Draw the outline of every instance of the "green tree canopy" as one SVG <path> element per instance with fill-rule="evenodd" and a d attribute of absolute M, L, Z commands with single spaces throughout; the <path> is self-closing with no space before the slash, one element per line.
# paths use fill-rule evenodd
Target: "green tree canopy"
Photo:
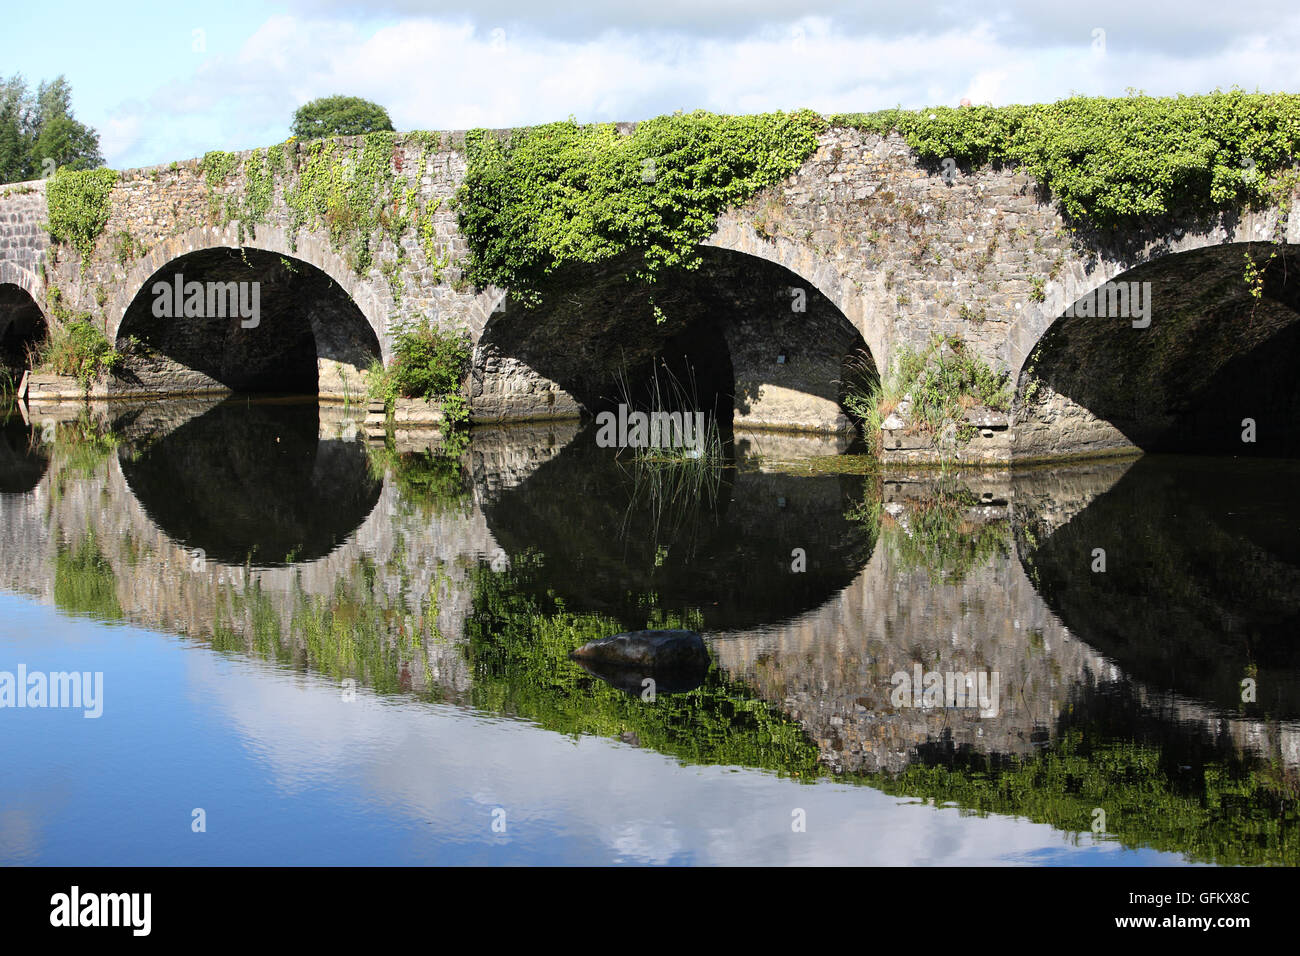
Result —
<path fill-rule="evenodd" d="M 26 92 L 25 83 L 18 75 L 6 80 L 0 80 L 0 181 L 9 182 L 22 177 L 15 174 L 20 173 L 26 161 L 26 147 L 23 112 L 25 99 L 29 98 Z"/>
<path fill-rule="evenodd" d="M 47 169 L 61 167 L 79 170 L 95 168 L 103 165 L 98 132 L 75 119 L 71 106 L 71 87 L 62 75 L 47 83 L 43 82 L 32 92 L 23 76 L 17 74 L 0 82 L 0 182 L 13 182 L 39 178 Z"/>
<path fill-rule="evenodd" d="M 357 97 L 336 95 L 316 99 L 305 104 L 295 112 L 291 131 L 294 136 L 301 140 L 309 140 L 338 135 L 358 135 L 381 131 L 393 131 L 394 127 L 386 110 L 377 104 Z"/>

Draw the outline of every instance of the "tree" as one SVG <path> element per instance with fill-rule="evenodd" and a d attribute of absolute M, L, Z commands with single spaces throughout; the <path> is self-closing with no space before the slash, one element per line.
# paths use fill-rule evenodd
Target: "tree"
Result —
<path fill-rule="evenodd" d="M 305 104 L 295 112 L 291 132 L 298 140 L 309 140 L 338 135 L 358 135 L 383 130 L 392 131 L 394 127 L 385 109 L 375 103 L 356 97 L 336 95 L 316 99 Z"/>
<path fill-rule="evenodd" d="M 71 107 L 71 88 L 62 74 L 49 83 L 42 82 L 33 94 L 22 75 L 16 75 L 6 80 L 0 80 L 0 182 L 14 182 L 40 177 L 50 168 L 65 167 L 80 170 L 103 166 L 97 131 L 74 119 Z"/>
<path fill-rule="evenodd" d="M 30 144 L 29 140 L 28 119 L 32 105 L 25 81 L 19 74 L 0 82 L 0 182 L 9 183 L 27 178 Z"/>
<path fill-rule="evenodd" d="M 46 159 L 53 160 L 54 168 L 65 167 L 76 170 L 92 169 L 104 165 L 99 149 L 99 138 L 96 132 L 66 115 L 59 115 L 48 120 L 43 124 L 31 151 L 31 156 L 38 175 Z"/>

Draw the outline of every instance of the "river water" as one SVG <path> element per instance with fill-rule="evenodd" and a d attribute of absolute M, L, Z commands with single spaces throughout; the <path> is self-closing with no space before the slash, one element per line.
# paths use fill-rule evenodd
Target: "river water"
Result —
<path fill-rule="evenodd" d="M 1002 472 L 867 473 L 810 439 L 742 434 L 724 463 L 643 464 L 603 448 L 576 423 L 476 431 L 466 447 L 441 455 L 366 444 L 340 407 L 246 398 L 125 405 L 3 419 L 0 469 L 0 862 L 55 864 L 512 863 L 1253 864 L 1300 863 L 1296 796 L 1300 765 L 1300 551 L 1299 462 L 1158 457 Z M 632 683 L 573 664 L 567 652 L 590 640 L 644 627 L 692 628 L 704 634 L 712 663 L 688 680 Z M 74 672 L 93 693 L 32 696 L 33 676 Z"/>

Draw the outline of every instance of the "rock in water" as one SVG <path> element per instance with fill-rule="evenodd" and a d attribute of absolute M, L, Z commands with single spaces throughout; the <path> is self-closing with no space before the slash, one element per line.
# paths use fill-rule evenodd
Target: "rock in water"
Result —
<path fill-rule="evenodd" d="M 642 669 L 576 660 L 576 665 L 592 676 L 634 697 L 643 697 L 652 686 L 654 695 L 661 696 L 688 693 L 702 685 L 707 677 L 708 671 L 706 664 L 690 668 L 677 668 L 670 670 L 657 670 L 649 672 Z"/>
<path fill-rule="evenodd" d="M 627 633 L 591 642 L 572 652 L 570 656 L 588 673 L 633 696 L 643 695 L 648 685 L 646 678 L 652 679 L 655 694 L 664 695 L 689 692 L 702 684 L 707 676 L 710 660 L 702 638 L 698 633 L 686 630 L 654 630 Z"/>
<path fill-rule="evenodd" d="M 660 671 L 693 670 L 708 666 L 709 658 L 707 649 L 700 634 L 690 630 L 647 630 L 620 634 L 591 642 L 571 652 L 572 658 L 585 664 L 600 664 L 641 671 L 649 675 Z"/>

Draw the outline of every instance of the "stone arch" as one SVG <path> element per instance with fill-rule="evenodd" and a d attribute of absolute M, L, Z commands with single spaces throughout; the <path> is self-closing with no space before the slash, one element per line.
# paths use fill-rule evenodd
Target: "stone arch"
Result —
<path fill-rule="evenodd" d="M 1262 211 L 1195 234 L 1176 229 L 1160 242 L 1146 242 L 1137 253 L 1111 255 L 1070 266 L 1060 280 L 1047 287 L 1045 300 L 1014 329 L 1008 343 L 1017 394 L 1013 447 L 1015 457 L 1029 458 L 1144 450 L 1288 455 L 1300 453 L 1300 430 L 1287 423 L 1300 412 L 1300 392 L 1270 364 L 1300 349 L 1300 285 L 1295 280 L 1297 244 L 1274 237 L 1295 238 L 1295 224 L 1280 224 L 1275 211 Z M 1270 416 L 1271 445 L 1241 445 L 1242 416 Z M 1146 315 L 1108 314 L 1107 302 L 1121 306 L 1135 291 L 1145 298 Z M 1262 287 L 1252 291 L 1245 277 L 1245 256 L 1264 266 Z"/>
<path fill-rule="evenodd" d="M 889 358 L 890 337 L 888 323 L 878 312 L 870 307 L 867 297 L 853 290 L 853 284 L 837 269 L 807 247 L 784 236 L 764 237 L 759 235 L 752 223 L 731 212 L 720 222 L 719 227 L 703 245 L 745 254 L 779 265 L 805 281 L 828 299 L 862 335 L 878 368 L 886 368 Z"/>
<path fill-rule="evenodd" d="M 1164 257 L 1215 246 L 1267 241 L 1280 236 L 1288 246 L 1300 244 L 1300 216 L 1287 216 L 1277 208 L 1249 210 L 1236 217 L 1224 217 L 1209 228 L 1199 230 L 1177 227 L 1128 251 L 1104 255 L 1094 260 L 1079 258 L 1065 265 L 1060 278 L 1045 283 L 1043 302 L 1029 304 L 1012 330 L 1008 341 L 1006 359 L 1013 381 L 1018 380 L 1028 359 L 1043 336 L 1073 303 L 1138 266 L 1154 262 Z"/>
<path fill-rule="evenodd" d="M 385 364 L 391 360 L 392 340 L 390 329 L 394 308 L 391 292 L 378 290 L 365 276 L 358 276 L 333 247 L 328 236 L 304 229 L 290 230 L 271 225 L 245 226 L 245 240 L 240 242 L 239 223 L 232 222 L 224 226 L 199 227 L 161 241 L 134 263 L 120 282 L 116 283 L 104 308 L 108 323 L 106 331 L 110 340 L 116 340 L 124 316 L 144 284 L 157 272 L 171 262 L 189 254 L 209 249 L 255 249 L 302 261 L 321 271 L 345 292 L 357 306 L 377 337 Z"/>
<path fill-rule="evenodd" d="M 32 289 L 43 285 L 35 275 L 6 262 L 0 265 L 0 368 L 10 375 L 18 375 L 27 365 L 28 351 L 45 338 L 49 327 L 48 319 Z"/>
<path fill-rule="evenodd" d="M 39 274 L 25 268 L 13 260 L 0 260 L 0 285 L 11 284 L 20 287 L 39 306 L 45 300 L 46 286 L 44 280 Z"/>
<path fill-rule="evenodd" d="M 487 290 L 476 299 L 474 327 L 478 329 L 470 393 L 476 421 L 565 417 L 612 406 L 621 381 L 639 395 L 639 383 L 664 363 L 675 378 L 685 368 L 700 385 L 699 400 L 739 427 L 845 433 L 854 427 L 840 407 L 847 359 L 866 351 L 874 372 L 880 336 L 873 345 L 822 286 L 839 293 L 842 280 L 831 272 L 815 284 L 773 258 L 713 242 L 700 245 L 701 262 L 697 269 L 667 271 L 651 286 L 625 282 L 640 261 L 635 252 L 600 264 L 564 266 L 536 308 L 512 305 L 501 290 Z M 793 308 L 791 290 L 804 292 Z M 715 406 L 708 400 L 725 396 L 726 403 Z"/>
<path fill-rule="evenodd" d="M 375 307 L 384 303 L 367 285 L 349 274 L 339 279 L 338 261 L 330 261 L 320 248 L 300 241 L 296 252 L 282 249 L 283 235 L 266 237 L 260 233 L 257 240 L 242 245 L 202 244 L 169 257 L 164 250 L 144 258 L 121 294 L 132 293 L 125 307 L 104 310 L 116 317 L 108 330 L 127 358 L 115 372 L 110 390 L 155 392 L 272 391 L 348 398 L 364 390 L 363 379 L 372 360 L 385 358 L 385 338 L 376 332 Z M 260 321 L 245 325 L 230 312 L 215 322 L 200 318 L 157 319 L 152 313 L 153 284 L 182 274 L 189 281 L 252 284 L 260 299 Z M 353 292 L 369 297 L 370 314 L 357 302 Z M 334 268 L 333 274 L 312 263 L 313 259 Z"/>
<path fill-rule="evenodd" d="M 509 305 L 509 291 L 494 286 L 490 286 L 475 295 L 463 314 L 463 320 L 470 336 L 471 343 L 477 346 L 494 316 L 506 310 Z"/>

